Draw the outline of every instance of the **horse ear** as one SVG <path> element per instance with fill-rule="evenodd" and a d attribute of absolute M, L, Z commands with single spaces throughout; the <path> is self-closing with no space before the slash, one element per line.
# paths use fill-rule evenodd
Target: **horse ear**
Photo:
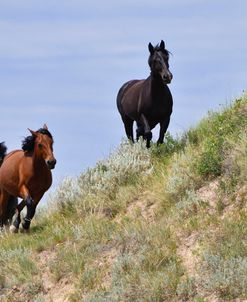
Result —
<path fill-rule="evenodd" d="M 149 51 L 151 55 L 154 53 L 154 48 L 152 44 L 150 43 L 149 42 L 148 47 Z"/>
<path fill-rule="evenodd" d="M 161 40 L 160 46 L 161 50 L 165 50 L 165 44 L 163 40 Z"/>
<path fill-rule="evenodd" d="M 28 129 L 33 136 L 36 137 L 37 136 L 37 132 L 34 131 L 28 128 Z"/>
<path fill-rule="evenodd" d="M 48 130 L 48 127 L 45 123 L 43 126 L 43 129 Z"/>

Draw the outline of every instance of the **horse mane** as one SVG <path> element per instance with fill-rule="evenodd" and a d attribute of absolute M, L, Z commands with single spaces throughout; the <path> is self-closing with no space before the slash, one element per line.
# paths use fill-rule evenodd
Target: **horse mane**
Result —
<path fill-rule="evenodd" d="M 168 58 L 169 60 L 169 55 L 172 53 L 166 49 L 162 50 L 164 49 L 161 49 L 161 48 L 158 43 L 154 48 L 154 51 L 162 51 L 164 54 L 165 52 L 165 54 Z"/>
<path fill-rule="evenodd" d="M 22 142 L 22 149 L 23 151 L 27 151 L 29 152 L 34 150 L 35 141 L 35 137 L 34 135 L 30 135 L 26 137 Z M 36 131 L 36 132 L 49 136 L 53 141 L 53 138 L 51 134 L 47 129 L 41 128 L 40 129 Z"/>

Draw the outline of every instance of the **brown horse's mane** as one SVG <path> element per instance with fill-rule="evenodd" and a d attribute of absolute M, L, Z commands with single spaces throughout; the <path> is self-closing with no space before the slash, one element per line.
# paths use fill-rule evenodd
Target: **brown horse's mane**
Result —
<path fill-rule="evenodd" d="M 30 135 L 26 137 L 22 142 L 22 149 L 23 151 L 27 151 L 30 152 L 34 150 L 35 141 L 35 137 L 34 135 Z M 51 134 L 47 129 L 41 128 L 40 129 L 35 132 L 37 132 L 42 134 L 47 135 L 53 140 L 53 138 Z"/>

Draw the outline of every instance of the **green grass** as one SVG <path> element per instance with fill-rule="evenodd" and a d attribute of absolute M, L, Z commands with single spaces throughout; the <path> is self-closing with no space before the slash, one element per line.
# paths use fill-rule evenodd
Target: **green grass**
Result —
<path fill-rule="evenodd" d="M 142 141 L 134 145 L 123 141 L 117 150 L 106 159 L 76 178 L 66 178 L 51 197 L 46 208 L 36 214 L 30 234 L 7 234 L 1 237 L 0 260 L 0 301 L 49 301 L 52 290 L 45 289 L 44 278 L 48 276 L 59 295 L 65 283 L 71 289 L 66 293 L 70 301 L 88 301 L 92 302 L 111 301 L 206 301 L 212 295 L 216 295 L 219 301 L 231 301 L 235 299 L 247 299 L 247 252 L 246 248 L 247 216 L 247 95 L 217 113 L 211 113 L 194 128 L 189 130 L 180 137 L 174 138 L 168 133 L 164 145 L 157 148 L 154 144 L 148 151 Z M 44 251 L 48 255 L 44 264 L 39 259 Z M 214 201 L 206 198 L 210 191 L 214 190 Z M 209 186 L 213 181 L 216 185 L 213 189 Z M 14 286 L 19 290 L 15 292 L 10 291 Z M 193 268 L 188 264 L 191 259 Z M 205 196 L 200 193 L 203 188 Z"/>

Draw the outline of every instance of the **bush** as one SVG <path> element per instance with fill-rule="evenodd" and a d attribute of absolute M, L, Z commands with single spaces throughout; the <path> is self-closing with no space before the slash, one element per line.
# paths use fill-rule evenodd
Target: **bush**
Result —
<path fill-rule="evenodd" d="M 214 137 L 215 138 L 208 139 L 204 142 L 203 147 L 203 151 L 199 158 L 197 165 L 197 169 L 200 175 L 201 175 L 205 178 L 216 177 L 220 175 L 221 175 L 222 168 L 223 154 L 223 139 L 221 138 L 218 139 Z"/>
<path fill-rule="evenodd" d="M 247 257 L 236 257 L 228 259 L 225 259 L 220 256 L 216 254 L 205 253 L 204 257 L 200 271 L 201 275 L 200 285 L 209 293 L 217 293 L 221 298 L 225 298 L 227 300 L 231 300 L 238 297 L 247 297 Z"/>
<path fill-rule="evenodd" d="M 89 169 L 78 177 L 74 179 L 68 178 L 64 180 L 56 192 L 50 197 L 50 203 L 52 203 L 61 210 L 65 208 L 71 208 L 80 206 L 84 207 L 85 198 L 93 198 L 99 196 L 103 197 L 98 199 L 98 205 L 94 206 L 100 206 L 99 200 L 104 198 L 105 199 L 109 198 L 113 199 L 118 191 L 119 187 L 138 182 L 142 177 L 150 174 L 153 168 L 151 160 L 151 152 L 146 148 L 144 143 L 140 140 L 137 144 L 132 144 L 127 141 L 123 141 L 119 147 L 109 158 L 98 163 L 95 168 Z M 85 204 L 85 210 L 87 207 Z"/>

